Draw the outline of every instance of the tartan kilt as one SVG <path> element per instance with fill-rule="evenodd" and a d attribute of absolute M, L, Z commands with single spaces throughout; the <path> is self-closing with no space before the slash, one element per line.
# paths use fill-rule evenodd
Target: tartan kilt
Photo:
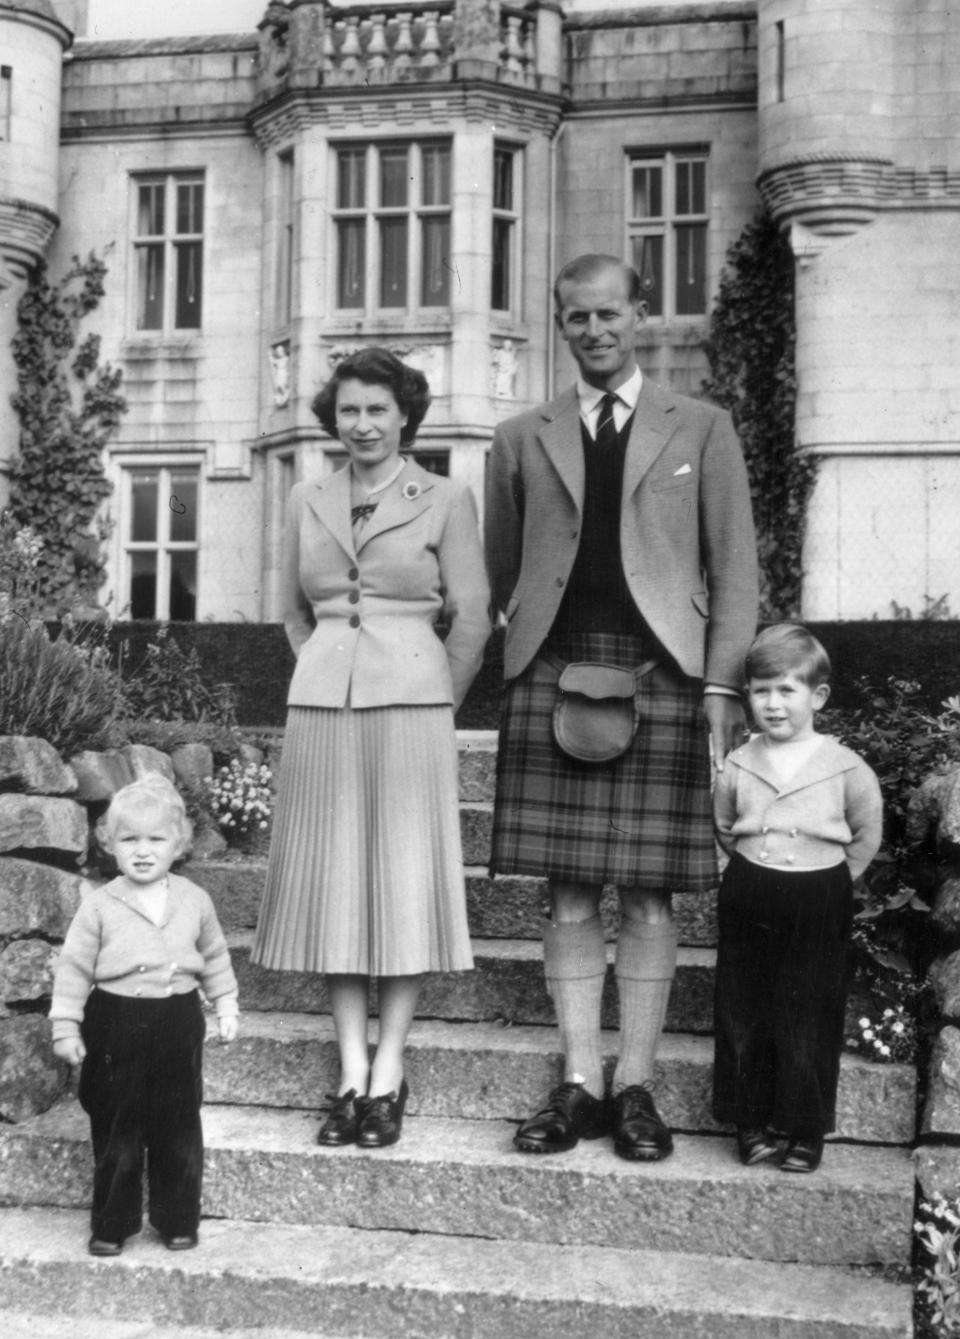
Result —
<path fill-rule="evenodd" d="M 565 755 L 553 739 L 552 720 L 558 672 L 539 657 L 528 670 L 507 685 L 500 730 L 490 873 L 549 876 L 559 881 L 584 884 L 614 884 L 662 892 L 702 892 L 715 888 L 718 881 L 712 811 L 708 733 L 702 709 L 702 685 L 669 665 L 659 665 L 639 680 L 634 704 L 640 721 L 629 752 L 606 764 L 581 763 Z M 590 660 L 628 667 L 642 662 L 639 640 L 607 634 L 585 634 L 556 651 L 565 660 Z M 625 658 L 623 644 L 633 644 L 634 655 Z"/>

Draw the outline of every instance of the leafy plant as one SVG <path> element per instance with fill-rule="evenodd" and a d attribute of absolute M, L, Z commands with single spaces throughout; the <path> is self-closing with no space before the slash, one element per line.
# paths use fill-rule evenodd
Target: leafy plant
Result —
<path fill-rule="evenodd" d="M 60 613 L 77 601 L 93 604 L 104 573 L 99 547 L 104 531 L 93 528 L 98 509 L 110 491 L 102 460 L 103 446 L 114 433 L 127 406 L 119 391 L 123 373 L 100 361 L 100 337 L 92 332 L 79 338 L 80 322 L 98 306 L 104 292 L 105 263 L 92 253 L 84 262 L 77 257 L 59 283 L 50 284 L 44 262 L 38 264 L 18 305 L 19 328 L 12 342 L 18 389 L 10 400 L 20 419 L 19 453 L 11 473 L 10 513 L 17 525 L 31 527 L 42 541 L 37 570 L 40 589 L 49 613 Z"/>
<path fill-rule="evenodd" d="M 926 1329 L 930 1336 L 952 1336 L 960 1334 L 960 1198 L 950 1200 L 940 1193 L 934 1193 L 927 1199 L 921 1200 L 914 1226 L 915 1236 L 921 1251 L 920 1276 L 916 1288 L 922 1311 L 921 1322 L 936 1328 Z"/>
<path fill-rule="evenodd" d="M 207 779 L 214 814 L 220 826 L 227 830 L 228 837 L 233 833 L 243 836 L 253 832 L 266 830 L 272 811 L 273 802 L 271 769 L 265 764 L 243 763 L 235 758 L 227 765 L 220 768 L 215 776 Z"/>
<path fill-rule="evenodd" d="M 848 1039 L 848 1046 L 867 1058 L 879 1063 L 913 1063 L 916 1055 L 916 1022 L 905 1004 L 886 1007 L 878 1018 L 863 1016 L 857 1020 L 857 1036 Z"/>
<path fill-rule="evenodd" d="M 179 721 L 210 722 L 226 728 L 236 725 L 235 693 L 232 684 L 220 684 L 208 687 L 196 648 L 184 653 L 166 627 L 162 625 L 153 641 L 147 645 L 143 660 L 133 668 L 122 668 L 128 711 L 133 717 L 146 721 L 161 722 Z"/>
<path fill-rule="evenodd" d="M 770 214 L 762 213 L 749 225 L 728 251 L 705 347 L 711 374 L 702 392 L 731 413 L 741 440 L 750 478 L 761 574 L 761 620 L 773 621 L 798 615 L 802 578 L 801 556 L 807 503 L 815 477 L 814 460 L 797 452 L 795 445 L 795 378 L 794 260 L 788 244 Z"/>

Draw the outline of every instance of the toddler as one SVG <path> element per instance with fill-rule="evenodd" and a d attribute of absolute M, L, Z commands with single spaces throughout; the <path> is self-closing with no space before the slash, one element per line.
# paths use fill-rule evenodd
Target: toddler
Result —
<path fill-rule="evenodd" d="M 54 1051 L 58 1057 L 80 1068 L 79 1099 L 90 1120 L 94 1162 L 91 1255 L 118 1256 L 125 1238 L 141 1230 L 143 1166 L 146 1161 L 149 1194 L 149 1220 L 171 1251 L 197 1246 L 203 1157 L 201 1120 L 202 1056 L 205 1026 L 198 987 L 215 1003 L 222 1043 L 236 1039 L 238 1028 L 237 986 L 227 947 L 211 899 L 204 890 L 169 870 L 189 844 L 191 831 L 181 796 L 163 777 L 153 774 L 119 790 L 97 828 L 100 839 L 116 860 L 120 876 L 85 896 L 71 924 L 55 970 L 51 1012 Z"/>
<path fill-rule="evenodd" d="M 815 715 L 828 700 L 830 663 L 822 645 L 804 627 L 782 623 L 760 633 L 747 653 L 746 674 L 751 711 L 760 733 L 729 754 L 717 782 L 714 800 L 718 838 L 730 857 L 719 893 L 719 940 L 716 985 L 713 1112 L 717 1121 L 736 1124 L 740 1162 L 753 1165 L 782 1158 L 774 1130 L 788 1136 L 781 1171 L 814 1173 L 822 1157 L 824 1135 L 833 1130 L 847 987 L 847 958 L 852 919 L 852 882 L 864 872 L 881 843 L 882 800 L 876 775 L 854 752 L 815 730 Z"/>

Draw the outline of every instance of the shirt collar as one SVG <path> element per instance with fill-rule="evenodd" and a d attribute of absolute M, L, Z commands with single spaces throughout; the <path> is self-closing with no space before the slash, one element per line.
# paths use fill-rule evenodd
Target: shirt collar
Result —
<path fill-rule="evenodd" d="M 585 416 L 596 410 L 607 391 L 590 385 L 578 377 L 576 384 L 576 389 L 581 415 Z M 632 414 L 634 410 L 642 388 L 642 373 L 638 366 L 629 379 L 612 392 L 628 409 Z"/>

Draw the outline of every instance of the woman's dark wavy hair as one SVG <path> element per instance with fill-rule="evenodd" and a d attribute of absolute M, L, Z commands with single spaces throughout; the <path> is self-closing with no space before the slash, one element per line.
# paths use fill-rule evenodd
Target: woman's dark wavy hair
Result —
<path fill-rule="evenodd" d="M 323 427 L 331 436 L 336 437 L 336 404 L 339 387 L 344 380 L 353 379 L 368 385 L 380 385 L 390 390 L 407 421 L 401 431 L 400 446 L 411 445 L 429 406 L 431 398 L 426 378 L 422 372 L 405 364 L 386 348 L 374 346 L 360 350 L 337 363 L 332 375 L 313 400 L 311 408 Z"/>

